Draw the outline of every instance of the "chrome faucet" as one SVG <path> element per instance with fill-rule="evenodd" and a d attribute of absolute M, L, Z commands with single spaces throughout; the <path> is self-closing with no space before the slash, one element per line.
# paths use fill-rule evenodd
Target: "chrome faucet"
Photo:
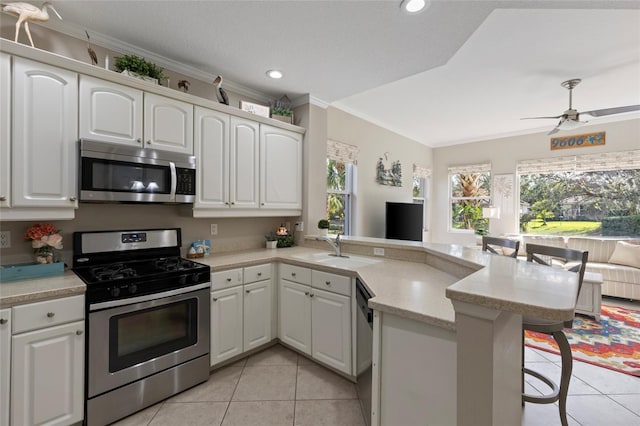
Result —
<path fill-rule="evenodd" d="M 331 256 L 342 257 L 349 257 L 341 254 L 341 238 L 340 240 L 341 235 L 342 234 L 338 233 L 335 239 L 336 240 L 333 240 L 329 237 L 318 237 L 317 240 L 322 240 L 327 242 L 335 250 L 335 254 L 330 254 Z"/>

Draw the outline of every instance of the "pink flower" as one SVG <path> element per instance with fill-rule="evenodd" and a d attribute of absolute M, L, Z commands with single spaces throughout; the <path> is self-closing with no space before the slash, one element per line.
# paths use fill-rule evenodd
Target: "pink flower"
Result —
<path fill-rule="evenodd" d="M 62 243 L 62 238 L 63 237 L 58 234 L 51 234 L 53 235 L 43 236 L 40 240 L 45 244 L 50 246 L 56 249 L 61 249 L 63 248 Z"/>

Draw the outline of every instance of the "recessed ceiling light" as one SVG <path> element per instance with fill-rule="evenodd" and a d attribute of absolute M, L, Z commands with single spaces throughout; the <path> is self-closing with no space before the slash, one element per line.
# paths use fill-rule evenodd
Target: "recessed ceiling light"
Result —
<path fill-rule="evenodd" d="M 269 69 L 266 73 L 267 76 L 273 79 L 279 79 L 283 77 L 283 73 L 281 71 L 274 69 L 270 70 Z"/>
<path fill-rule="evenodd" d="M 410 14 L 416 14 L 421 12 L 425 10 L 428 4 L 430 4 L 430 0 L 402 0 L 401 4 L 401 8 L 405 13 Z"/>

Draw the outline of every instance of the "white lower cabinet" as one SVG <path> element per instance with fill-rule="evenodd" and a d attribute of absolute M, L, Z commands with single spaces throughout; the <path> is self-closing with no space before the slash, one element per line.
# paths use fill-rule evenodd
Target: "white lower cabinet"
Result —
<path fill-rule="evenodd" d="M 210 358 L 211 366 L 237 355 L 243 353 L 243 291 L 242 286 L 238 286 L 227 289 L 211 292 L 211 338 Z"/>
<path fill-rule="evenodd" d="M 9 425 L 10 377 L 11 336 L 11 309 L 2 309 L 0 312 L 0 426 L 5 426 Z"/>
<path fill-rule="evenodd" d="M 279 300 L 280 339 L 285 343 L 311 356 L 317 360 L 347 374 L 352 374 L 352 347 L 351 332 L 352 328 L 350 278 L 290 265 L 280 265 Z"/>
<path fill-rule="evenodd" d="M 83 295 L 12 307 L 13 334 L 11 340 L 11 362 L 10 425 L 33 425 L 37 424 L 58 425 L 70 425 L 83 420 L 84 392 L 84 307 Z"/>
<path fill-rule="evenodd" d="M 273 296 L 271 276 L 271 264 L 250 267 L 212 273 L 211 312 L 211 336 L 210 361 L 212 366 L 267 343 L 273 339 L 273 323 L 272 319 L 273 311 Z"/>

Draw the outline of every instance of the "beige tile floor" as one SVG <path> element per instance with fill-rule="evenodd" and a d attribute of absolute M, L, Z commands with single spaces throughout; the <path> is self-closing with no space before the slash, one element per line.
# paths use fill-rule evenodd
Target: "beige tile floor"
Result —
<path fill-rule="evenodd" d="M 118 426 L 202 425 L 213 426 L 259 426 L 263 425 L 284 426 L 360 426 L 365 424 L 354 384 L 305 358 L 281 346 L 277 345 L 212 373 L 208 381 L 118 422 Z M 640 426 L 640 378 L 613 371 L 581 362 L 575 361 L 568 399 L 569 424 L 581 426 Z M 560 424 L 557 404 L 540 405 L 527 403 L 523 409 L 522 426 L 551 426 Z M 548 374 L 552 379 L 560 376 L 560 357 L 546 352 L 525 348 L 525 361 L 528 366 Z M 532 379 L 526 383 L 528 391 L 546 390 Z M 640 302 L 633 302 L 626 305 L 640 310 Z M 608 299 L 605 303 L 619 303 Z"/>

